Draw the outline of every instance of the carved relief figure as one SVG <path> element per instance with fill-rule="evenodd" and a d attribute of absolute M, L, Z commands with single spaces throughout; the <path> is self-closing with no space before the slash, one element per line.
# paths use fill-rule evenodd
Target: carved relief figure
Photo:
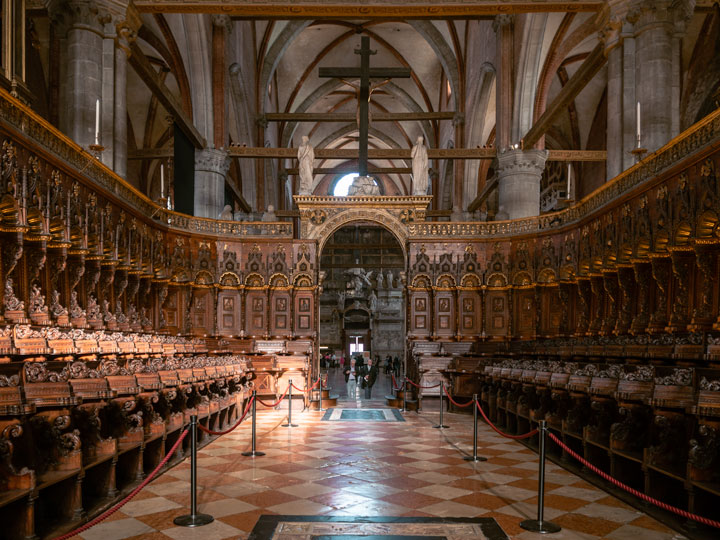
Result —
<path fill-rule="evenodd" d="M 24 302 L 20 300 L 15 296 L 13 284 L 13 278 L 8 277 L 5 284 L 4 305 L 6 311 L 20 311 L 24 310 Z"/>
<path fill-rule="evenodd" d="M 45 298 L 37 284 L 33 284 L 30 297 L 30 314 L 47 313 L 48 309 L 45 303 Z"/>

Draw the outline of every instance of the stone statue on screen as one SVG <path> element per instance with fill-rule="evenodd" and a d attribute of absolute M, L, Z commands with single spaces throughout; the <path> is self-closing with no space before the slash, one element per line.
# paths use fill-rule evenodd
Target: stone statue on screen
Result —
<path fill-rule="evenodd" d="M 224 220 L 233 220 L 233 214 L 232 207 L 229 205 L 225 205 L 223 211 L 219 214 L 219 219 Z"/>
<path fill-rule="evenodd" d="M 298 149 L 299 175 L 299 195 L 310 195 L 312 190 L 313 176 L 314 150 L 311 144 L 310 144 L 308 136 L 302 136 L 302 143 Z"/>
<path fill-rule="evenodd" d="M 428 187 L 428 156 L 427 149 L 423 142 L 423 137 L 422 135 L 417 138 L 416 144 L 412 148 L 411 152 L 412 164 L 413 190 L 413 195 L 426 195 Z"/>
<path fill-rule="evenodd" d="M 377 289 L 379 290 L 383 288 L 383 283 L 384 277 L 382 273 L 382 271 L 379 271 L 376 279 L 377 283 Z"/>
<path fill-rule="evenodd" d="M 371 313 L 371 316 L 374 317 L 378 306 L 378 301 L 377 296 L 374 291 L 371 291 L 370 295 L 369 296 L 369 309 Z"/>

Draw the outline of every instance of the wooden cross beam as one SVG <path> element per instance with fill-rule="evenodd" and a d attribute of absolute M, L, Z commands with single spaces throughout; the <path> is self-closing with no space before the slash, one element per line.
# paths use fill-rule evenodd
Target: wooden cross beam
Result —
<path fill-rule="evenodd" d="M 544 135 L 554 122 L 558 114 L 567 111 L 568 106 L 604 65 L 607 60 L 604 54 L 603 44 L 599 43 L 575 73 L 562 88 L 553 101 L 546 107 L 545 111 L 525 135 L 522 140 L 524 148 L 529 149 Z"/>
<path fill-rule="evenodd" d="M 151 92 L 155 96 L 196 148 L 204 148 L 207 142 L 194 125 L 193 120 L 186 115 L 181 105 L 172 93 L 160 78 L 138 45 L 134 41 L 131 45 L 131 54 L 129 61 L 132 66 Z"/>
<path fill-rule="evenodd" d="M 408 78 L 412 75 L 408 68 L 370 68 L 369 62 L 370 56 L 377 53 L 369 49 L 369 36 L 361 36 L 361 48 L 353 51 L 361 56 L 361 65 L 359 69 L 342 67 L 334 68 L 319 68 L 319 78 L 336 78 L 347 81 L 347 79 L 360 79 L 360 85 L 358 89 L 358 107 L 359 113 L 358 118 L 360 139 L 359 144 L 358 172 L 360 176 L 367 176 L 368 144 L 368 133 L 369 123 L 368 116 L 370 95 L 371 97 L 370 79 L 376 79 L 387 80 L 391 78 Z"/>
<path fill-rule="evenodd" d="M 356 121 L 357 117 L 354 113 L 270 113 L 260 116 L 260 118 L 269 122 L 340 122 L 344 123 Z M 441 111 L 443 112 L 397 113 L 373 113 L 372 118 L 372 122 L 384 122 L 430 120 L 453 120 L 456 116 L 455 111 Z"/>
<path fill-rule="evenodd" d="M 264 158 L 293 159 L 297 157 L 297 148 L 274 148 L 233 146 L 228 149 L 229 155 L 233 157 L 248 158 Z M 428 159 L 494 159 L 496 155 L 496 148 L 468 148 L 434 149 L 430 148 L 428 152 Z M 548 161 L 605 161 L 607 154 L 605 150 L 549 150 Z M 338 148 L 321 148 L 315 150 L 315 159 L 339 159 L 346 160 L 358 158 L 358 149 Z M 369 149 L 368 157 L 375 160 L 410 159 L 411 149 L 396 148 L 388 149 Z M 144 151 L 137 151 L 130 154 L 131 160 L 135 154 Z M 156 156 L 155 151 L 150 154 Z"/>
<path fill-rule="evenodd" d="M 229 156 L 243 158 L 262 158 L 295 159 L 297 155 L 297 148 L 276 148 L 233 146 L 228 149 Z M 428 149 L 428 159 L 495 159 L 497 150 L 493 148 L 455 148 L 453 149 Z M 605 161 L 607 153 L 602 150 L 549 150 L 548 161 L 578 162 L 583 161 Z M 168 158 L 174 157 L 172 149 L 162 148 L 160 149 L 141 149 L 128 152 L 128 160 L 146 160 Z M 358 159 L 358 149 L 344 149 L 324 148 L 315 150 L 315 159 Z M 396 159 L 410 160 L 410 149 L 370 149 L 368 155 L 370 159 L 381 159 L 385 160 Z"/>

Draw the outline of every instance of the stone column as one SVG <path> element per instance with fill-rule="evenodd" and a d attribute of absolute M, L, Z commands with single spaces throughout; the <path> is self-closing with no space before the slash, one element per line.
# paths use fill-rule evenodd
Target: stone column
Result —
<path fill-rule="evenodd" d="M 679 76 L 679 59 L 674 59 L 679 53 L 679 38 L 685 31 L 685 24 L 693 14 L 695 0 L 639 0 L 634 4 L 638 18 L 635 24 L 637 79 L 636 92 L 642 107 L 641 125 L 642 129 L 642 146 L 653 152 L 668 142 L 674 135 L 673 127 L 679 128 L 678 116 L 679 106 L 679 81 L 674 79 Z"/>
<path fill-rule="evenodd" d="M 102 97 L 102 76 L 103 30 L 101 22 L 101 13 L 97 3 L 93 0 L 54 0 L 48 3 L 48 12 L 52 20 L 63 21 L 66 28 L 66 53 L 64 59 L 63 81 L 61 81 L 62 94 L 60 104 L 60 128 L 77 143 L 86 148 L 95 142 L 95 113 L 96 101 Z"/>
<path fill-rule="evenodd" d="M 622 119 L 622 136 L 620 140 L 622 161 L 622 166 L 621 171 L 631 167 L 635 162 L 635 158 L 630 152 L 636 145 L 636 65 L 635 61 L 636 53 L 636 43 L 634 38 L 630 32 L 623 34 L 623 41 L 622 48 L 623 52 L 622 59 L 623 63 L 622 74 L 623 79 L 622 86 L 622 107 L 621 111 Z"/>
<path fill-rule="evenodd" d="M 200 217 L 217 218 L 223 208 L 225 199 L 225 180 L 230 164 L 230 159 L 226 150 L 222 149 L 209 148 L 195 151 L 195 182 L 194 205 L 194 215 Z"/>
<path fill-rule="evenodd" d="M 547 150 L 506 150 L 500 149 L 498 155 L 498 179 L 499 205 L 498 220 L 501 212 L 506 213 L 508 219 L 513 219 L 539 215 L 540 205 L 540 185 L 541 177 L 548 154 Z"/>
<path fill-rule="evenodd" d="M 513 69 L 513 15 L 498 15 L 493 22 L 493 27 L 496 33 L 497 44 L 496 49 L 498 57 L 496 61 L 497 74 L 496 109 L 496 147 L 500 149 L 507 148 L 510 144 L 513 97 L 512 73 Z"/>
<path fill-rule="evenodd" d="M 112 163 L 107 163 L 119 175 L 125 178 L 127 174 L 127 69 L 128 59 L 131 53 L 130 45 L 135 41 L 137 32 L 142 24 L 139 14 L 132 5 L 127 10 L 127 12 L 116 17 L 114 45 L 114 69 L 112 73 L 111 86 L 113 97 L 113 117 L 112 136 L 108 141 L 112 140 Z"/>

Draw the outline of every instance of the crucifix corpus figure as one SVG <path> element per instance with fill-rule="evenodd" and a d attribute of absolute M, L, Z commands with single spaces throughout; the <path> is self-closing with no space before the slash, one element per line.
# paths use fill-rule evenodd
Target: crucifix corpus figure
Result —
<path fill-rule="evenodd" d="M 319 78 L 336 78 L 358 89 L 359 156 L 358 163 L 358 170 L 361 177 L 367 176 L 368 170 L 367 166 L 368 148 L 369 102 L 372 91 L 388 83 L 391 78 L 409 78 L 411 74 L 410 70 L 406 68 L 370 68 L 369 63 L 370 56 L 376 54 L 376 51 L 370 51 L 369 37 L 361 36 L 361 48 L 353 51 L 361 57 L 361 68 L 319 68 Z M 382 80 L 382 82 L 371 87 L 370 79 Z M 346 81 L 360 79 L 359 87 Z"/>

